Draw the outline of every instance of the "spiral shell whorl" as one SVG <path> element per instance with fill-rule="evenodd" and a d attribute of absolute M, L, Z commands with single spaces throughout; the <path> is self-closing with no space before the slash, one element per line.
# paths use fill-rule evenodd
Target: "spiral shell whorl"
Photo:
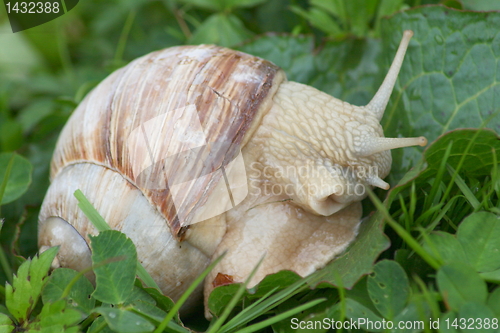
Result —
<path fill-rule="evenodd" d="M 191 142 L 197 138 L 186 137 L 184 141 L 172 140 L 179 132 L 190 133 L 190 128 L 175 129 L 176 115 L 175 110 L 190 108 L 195 111 L 207 144 L 223 143 L 215 153 L 210 152 L 210 160 L 200 166 L 202 174 L 209 174 L 238 154 L 247 137 L 254 131 L 269 106 L 272 95 L 285 77 L 283 72 L 276 66 L 268 61 L 239 52 L 211 45 L 176 47 L 152 53 L 134 61 L 127 66 L 113 73 L 89 94 L 73 114 L 60 136 L 53 159 L 51 174 L 52 180 L 68 165 L 82 163 L 93 163 L 117 172 L 139 189 L 167 220 L 174 235 L 178 236 L 182 226 L 188 224 L 191 214 L 204 198 L 215 180 L 210 177 L 200 178 L 182 193 L 182 206 L 186 212 L 186 221 L 179 221 L 168 187 L 151 188 L 139 182 L 134 171 L 140 161 L 152 156 L 143 156 L 140 148 L 126 141 L 146 124 L 161 121 L 164 125 L 161 130 L 161 141 L 156 141 L 152 148 L 156 156 L 167 156 L 171 151 L 182 152 L 192 148 Z M 160 174 L 165 167 L 153 168 L 150 182 L 159 183 L 166 178 L 187 177 L 181 174 L 185 168 L 181 163 L 182 158 L 172 159 L 172 166 L 166 175 Z"/>

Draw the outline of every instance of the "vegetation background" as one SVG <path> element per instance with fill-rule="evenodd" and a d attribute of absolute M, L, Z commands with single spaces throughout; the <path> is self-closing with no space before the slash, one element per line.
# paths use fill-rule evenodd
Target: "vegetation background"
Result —
<path fill-rule="evenodd" d="M 98 331 L 131 329 L 128 321 L 134 313 L 147 322 L 136 332 L 157 330 L 173 305 L 145 287 L 151 298 L 139 299 L 154 307 L 140 310 L 136 299 L 101 299 L 96 292 L 87 307 L 75 307 L 72 301 L 93 292 L 93 286 L 81 286 L 54 296 L 46 285 L 67 284 L 76 276 L 69 272 L 28 279 L 29 267 L 43 271 L 50 254 L 37 261 L 25 261 L 37 253 L 37 214 L 49 182 L 50 159 L 58 134 L 68 117 L 85 95 L 112 71 L 149 52 L 179 44 L 217 43 L 269 59 L 284 69 L 290 80 L 306 83 L 353 104 L 365 105 L 379 86 L 394 55 L 403 30 L 412 29 L 415 34 L 382 123 L 387 137 L 425 135 L 431 143 L 424 153 L 418 147 L 393 152 L 393 171 L 388 179 L 394 187 L 389 193 L 378 191 L 363 203 L 367 217 L 356 243 L 343 256 L 305 282 L 289 271 L 271 276 L 250 293 L 236 285 L 217 288 L 212 295 L 210 307 L 216 316 L 209 329 L 222 332 L 254 327 L 247 331 L 291 332 L 290 310 L 308 303 L 310 307 L 292 315 L 303 320 L 370 318 L 374 320 L 441 320 L 440 332 L 457 332 L 474 327 L 482 331 L 499 332 L 500 302 L 500 173 L 498 165 L 500 149 L 500 86 L 500 2 L 492 0 L 303 0 L 162 0 L 114 0 L 104 1 L 82 0 L 74 9 L 54 21 L 13 35 L 4 8 L 0 6 L 0 216 L 2 223 L 0 238 L 0 286 L 0 316 L 0 330 L 9 331 L 14 327 L 36 331 Z M 197 330 L 207 330 L 207 321 L 187 318 L 185 325 Z M 178 317 L 165 330 L 187 332 Z M 257 301 L 261 302 L 246 319 L 236 316 Z M 114 303 L 121 319 L 114 319 L 103 306 Z M 311 291 L 304 283 L 314 287 L 320 281 L 326 281 Z M 408 331 L 433 331 L 430 327 Z M 285 291 L 275 300 L 271 294 Z M 116 255 L 103 250 L 104 257 Z M 451 326 L 445 329 L 446 318 Z"/>

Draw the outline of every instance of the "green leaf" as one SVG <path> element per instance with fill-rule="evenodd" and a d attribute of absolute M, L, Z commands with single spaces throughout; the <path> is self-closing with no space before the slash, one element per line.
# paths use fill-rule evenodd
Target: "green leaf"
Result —
<path fill-rule="evenodd" d="M 472 302 L 466 302 L 460 309 L 458 314 L 460 319 L 465 319 L 467 330 L 485 332 L 498 332 L 498 326 L 493 329 L 491 320 L 495 318 L 495 314 L 486 305 L 482 303 Z M 486 322 L 487 319 L 489 322 L 489 329 L 483 326 Z M 466 331 L 464 328 L 462 331 Z"/>
<path fill-rule="evenodd" d="M 308 11 L 304 10 L 298 6 L 292 6 L 291 9 L 293 12 L 303 17 L 308 20 L 313 27 L 317 28 L 322 31 L 331 36 L 337 36 L 343 33 L 342 29 L 332 17 L 322 10 L 316 8 L 312 8 Z"/>
<path fill-rule="evenodd" d="M 406 305 L 409 295 L 410 288 L 407 276 L 404 270 L 397 262 L 388 260 L 382 260 L 374 266 L 372 275 L 368 276 L 367 286 L 369 295 L 377 310 L 387 319 L 392 320 Z"/>
<path fill-rule="evenodd" d="M 8 119 L 0 123 L 0 146 L 1 150 L 6 151 L 12 151 L 16 150 L 20 148 L 23 142 L 22 128 L 21 124 L 13 120 Z"/>
<path fill-rule="evenodd" d="M 492 213 L 484 212 L 478 212 L 472 214 L 464 219 L 459 226 L 456 237 L 450 234 L 443 232 L 437 232 L 430 235 L 426 242 L 426 250 L 431 254 L 437 253 L 444 263 L 460 263 L 472 266 L 478 272 L 490 273 L 481 277 L 494 280 L 497 275 L 500 279 L 500 260 L 500 218 Z"/>
<path fill-rule="evenodd" d="M 429 254 L 433 255 L 437 254 L 444 263 L 451 263 L 455 262 L 460 263 L 469 263 L 469 262 L 462 246 L 462 245 L 455 236 L 445 232 L 438 231 L 433 233 L 429 235 L 424 247 Z"/>
<path fill-rule="evenodd" d="M 500 283 L 500 269 L 497 269 L 497 270 L 489 272 L 486 272 L 480 273 L 480 276 L 486 281 L 491 282 Z"/>
<path fill-rule="evenodd" d="M 429 319 L 429 308 L 426 302 L 422 301 L 412 300 L 405 308 L 401 309 L 399 313 L 393 320 L 394 323 L 400 323 L 398 322 L 408 323 L 412 322 L 411 328 L 403 329 L 395 328 L 392 332 L 422 332 L 424 325 L 428 325 Z"/>
<path fill-rule="evenodd" d="M 74 193 L 75 198 L 79 201 L 78 206 L 84 213 L 90 221 L 99 232 L 112 229 L 110 227 L 104 219 L 88 200 L 85 196 L 82 191 L 78 189 Z M 156 283 L 138 260 L 137 263 L 137 274 L 141 280 L 148 286 L 160 289 Z"/>
<path fill-rule="evenodd" d="M 230 285 L 220 286 L 214 289 L 210 295 L 208 301 L 208 306 L 212 313 L 216 316 L 220 316 L 228 303 L 229 303 L 233 296 L 238 290 L 240 286 L 239 284 L 228 284 Z"/>
<path fill-rule="evenodd" d="M 188 4 L 205 9 L 215 11 L 222 11 L 224 7 L 223 6 L 223 0 L 216 0 L 218 1 L 210 0 L 181 0 L 181 2 Z"/>
<path fill-rule="evenodd" d="M 396 86 L 386 110 L 383 122 L 386 136 L 397 136 L 398 132 L 407 135 L 424 135 L 432 142 L 440 135 L 450 130 L 462 127 L 479 127 L 494 114 L 497 114 L 488 122 L 487 127 L 500 133 L 500 118 L 497 98 L 500 87 L 497 63 L 500 59 L 499 39 L 500 13 L 485 13 L 458 11 L 436 6 L 428 6 L 403 11 L 381 22 L 382 48 L 387 67 L 392 60 L 402 32 L 407 29 L 414 31 Z M 418 149 L 402 149 L 393 152 L 393 157 L 397 170 L 406 170 L 418 159 L 419 153 Z"/>
<path fill-rule="evenodd" d="M 486 284 L 477 273 L 472 270 L 472 268 L 462 264 L 449 264 L 441 267 L 437 273 L 437 282 L 439 290 L 448 306 L 457 312 L 463 304 L 470 301 L 482 303 L 486 302 L 487 292 L 487 288 Z"/>
<path fill-rule="evenodd" d="M 500 317 L 500 287 L 498 287 L 489 295 L 487 303 L 490 308 L 495 314 L 498 317 Z"/>
<path fill-rule="evenodd" d="M 100 313 L 104 317 L 106 322 L 113 331 L 124 333 L 152 332 L 155 328 L 153 324 L 147 320 L 140 316 L 130 311 L 124 309 L 116 308 L 108 308 L 100 307 L 95 309 L 95 312 Z"/>
<path fill-rule="evenodd" d="M 252 7 L 260 4 L 266 1 L 264 0 L 182 0 L 182 2 L 190 4 L 194 6 L 214 11 L 222 12 L 223 11 L 229 11 L 235 8 L 239 8 Z"/>
<path fill-rule="evenodd" d="M 241 300 L 245 293 L 247 293 L 247 286 L 249 282 L 255 274 L 265 257 L 262 257 L 252 270 L 243 283 L 238 283 L 238 290 L 237 290 L 220 315 L 212 324 L 207 332 L 208 333 L 213 333 L 218 331 L 226 321 L 230 314 Z M 208 268 L 203 272 L 204 276 L 208 275 L 208 271 L 213 269 L 217 265 L 213 261 Z M 219 262 L 225 254 L 224 252 L 216 261 Z M 154 333 L 159 333 L 158 331 Z"/>
<path fill-rule="evenodd" d="M 91 295 L 94 289 L 89 280 L 84 276 L 80 276 L 76 282 L 72 287 L 67 297 L 68 306 L 80 311 L 87 316 L 91 313 L 95 305 L 95 299 Z M 54 270 L 42 292 L 42 300 L 44 303 L 54 302 L 62 298 L 66 288 L 79 273 L 69 268 L 60 268 L 55 270 Z"/>
<path fill-rule="evenodd" d="M 0 313 L 0 332 L 13 332 L 14 328 L 14 324 L 10 318 L 6 315 L 2 313 Z"/>
<path fill-rule="evenodd" d="M 359 229 L 358 235 L 354 243 L 350 246 L 346 252 L 317 273 L 318 278 L 312 280 L 315 282 L 326 281 L 334 285 L 338 286 L 339 282 L 339 278 L 341 279 L 342 287 L 349 289 L 364 275 L 371 273 L 373 264 L 381 252 L 388 248 L 389 244 L 387 237 L 383 234 L 381 225 L 382 221 L 382 214 L 379 212 L 370 217 L 369 219 L 362 222 Z"/>
<path fill-rule="evenodd" d="M 412 170 L 407 173 L 397 186 L 390 190 L 387 201 L 392 202 L 402 190 L 409 188 L 415 179 L 416 187 L 420 185 L 425 186 L 428 180 L 436 177 L 444 156 L 451 145 L 450 154 L 446 163 L 456 170 L 462 158 L 464 159 L 460 171 L 467 176 L 481 176 L 490 175 L 495 162 L 492 150 L 496 151 L 496 156 L 500 156 L 500 136 L 489 129 L 461 129 L 459 130 L 454 130 L 445 134 L 428 146 L 424 152 L 424 160 L 420 163 Z M 468 154 L 464 155 L 464 152 L 470 143 L 470 147 Z M 446 176 L 446 173 L 443 178 L 447 180 Z M 473 142 L 470 141 L 474 138 Z"/>
<path fill-rule="evenodd" d="M 158 308 L 166 312 L 169 312 L 172 308 L 174 306 L 174 302 L 169 298 L 161 293 L 158 289 L 154 288 L 144 288 L 144 292 L 145 290 L 155 301 Z M 178 321 L 178 317 L 175 317 L 176 321 Z"/>
<path fill-rule="evenodd" d="M 60 300 L 54 303 L 46 303 L 43 307 L 41 313 L 37 316 L 36 320 L 30 323 L 29 327 L 30 331 L 37 330 L 41 330 L 41 332 L 78 332 L 79 330 L 77 325 L 83 318 L 80 312 L 72 308 L 68 308 L 65 300 Z"/>
<path fill-rule="evenodd" d="M 493 1 L 489 0 L 462 0 L 465 9 L 477 11 L 489 11 L 500 10 L 500 2 Z"/>
<path fill-rule="evenodd" d="M 17 121 L 22 127 L 24 133 L 28 132 L 45 117 L 53 113 L 55 108 L 53 100 L 48 98 L 42 98 L 34 101 L 20 111 Z"/>
<path fill-rule="evenodd" d="M 374 305 L 369 296 L 367 288 L 367 280 L 368 276 L 365 276 L 353 286 L 352 289 L 345 289 L 345 297 L 352 299 L 363 305 L 368 308 L 374 312 L 378 312 Z"/>
<path fill-rule="evenodd" d="M 404 2 L 403 0 L 381 0 L 377 10 L 377 16 L 379 20 L 381 17 L 390 15 L 401 9 Z"/>
<path fill-rule="evenodd" d="M 457 318 L 457 314 L 455 312 L 451 311 L 442 315 L 439 319 L 439 324 L 440 322 L 439 328 L 439 332 L 446 333 L 457 333 L 459 332 L 453 324 Z"/>
<path fill-rule="evenodd" d="M 130 304 L 136 301 L 142 301 L 147 303 L 154 304 L 156 303 L 153 297 L 151 297 L 149 293 L 145 291 L 142 287 L 142 283 L 136 279 L 134 287 L 130 296 L 129 300 L 130 301 L 125 304 L 126 305 Z"/>
<path fill-rule="evenodd" d="M 124 234 L 113 230 L 101 231 L 98 236 L 90 236 L 92 252 L 92 259 L 93 265 L 97 265 L 101 263 L 106 263 L 94 269 L 96 277 L 96 288 L 93 294 L 94 298 L 104 303 L 115 304 L 123 303 L 129 299 L 134 286 L 136 267 L 137 255 L 135 247 L 132 241 Z"/>
<path fill-rule="evenodd" d="M 103 316 L 100 316 L 92 322 L 92 324 L 89 328 L 88 333 L 115 333 L 115 331 L 112 331 L 107 324 Z"/>
<path fill-rule="evenodd" d="M 360 327 L 367 329 L 367 321 L 376 322 L 382 322 L 382 318 L 381 318 L 371 311 L 371 310 L 357 302 L 351 299 L 347 298 L 345 301 L 346 311 L 346 316 L 356 321 Z M 369 332 L 381 332 L 384 330 L 382 329 L 370 329 Z"/>
<path fill-rule="evenodd" d="M 136 313 L 140 314 L 144 317 L 146 317 L 151 321 L 153 321 L 157 323 L 160 323 L 164 318 L 167 314 L 166 312 L 162 310 L 150 303 L 139 300 L 140 301 L 135 301 L 131 303 L 132 308 Z"/>
<path fill-rule="evenodd" d="M 340 42 L 327 42 L 318 53 L 314 48 L 314 39 L 310 36 L 283 36 L 271 35 L 256 39 L 238 49 L 271 61 L 282 68 L 286 73 L 289 80 L 308 84 L 337 98 L 356 105 L 366 105 L 370 100 L 383 79 L 376 73 L 384 74 L 379 66 L 380 46 L 380 41 L 371 39 L 363 40 L 357 40 L 351 39 Z"/>
<path fill-rule="evenodd" d="M 5 289 L 6 293 L 6 305 L 9 311 L 16 320 L 21 323 L 27 321 L 38 300 L 42 289 L 48 279 L 47 275 L 51 264 L 57 253 L 59 247 L 53 247 L 35 257 L 24 262 L 19 268 L 17 274 L 14 278 L 13 285 L 7 284 Z"/>
<path fill-rule="evenodd" d="M 375 10 L 377 7 L 378 1 L 374 0 L 353 0 L 345 2 L 345 4 L 348 22 L 351 32 L 356 36 L 362 37 L 367 35 L 369 29 L 369 25 L 370 21 L 374 18 Z"/>
<path fill-rule="evenodd" d="M 500 217 L 488 212 L 478 212 L 469 216 L 462 221 L 457 232 L 457 236 L 462 246 L 470 264 L 475 267 L 476 271 L 481 272 L 489 272 L 500 268 Z"/>
<path fill-rule="evenodd" d="M 0 204 L 3 205 L 11 202 L 17 199 L 26 192 L 31 182 L 32 165 L 27 159 L 15 153 L 13 163 Z M 8 165 L 13 153 L 0 153 L 0 185 L 4 180 Z"/>
<path fill-rule="evenodd" d="M 253 7 L 263 3 L 267 1 L 265 0 L 223 0 L 224 6 L 224 10 L 231 10 L 235 8 L 244 8 Z"/>
<path fill-rule="evenodd" d="M 500 154 L 500 138 L 498 134 L 488 129 L 481 130 L 471 129 L 463 129 L 457 130 L 447 133 L 441 137 L 425 150 L 424 155 L 429 168 L 434 170 L 438 170 L 442 161 L 442 157 L 451 141 L 453 144 L 447 163 L 455 169 L 456 169 L 459 163 L 462 158 L 467 147 L 470 143 L 472 137 L 476 135 L 478 131 L 480 132 L 475 138 L 465 159 L 461 169 L 467 175 L 474 176 L 489 175 L 494 164 L 492 149 L 495 149 L 498 157 Z"/>
<path fill-rule="evenodd" d="M 293 284 L 302 279 L 299 275 L 294 272 L 285 270 L 272 274 L 268 275 L 256 286 L 250 289 L 248 297 L 251 299 L 258 299 L 262 297 L 272 290 L 279 291 Z"/>
<path fill-rule="evenodd" d="M 311 25 L 326 32 L 331 37 L 338 38 L 347 33 L 357 36 L 363 37 L 367 35 L 369 24 L 374 19 L 378 1 L 372 0 L 353 0 L 349 1 L 335 0 L 311 0 L 312 7 L 306 11 L 297 6 L 292 7 L 293 11 L 307 19 Z M 334 24 L 332 29 L 324 24 Z"/>
<path fill-rule="evenodd" d="M 230 47 L 239 44 L 245 40 L 250 38 L 252 35 L 244 26 L 241 20 L 236 16 L 232 14 L 214 14 L 207 18 L 196 30 L 189 41 L 192 44 L 201 44 L 205 43 L 216 44 L 223 46 Z"/>
<path fill-rule="evenodd" d="M 315 6 L 333 15 L 338 17 L 343 21 L 345 22 L 347 20 L 347 16 L 345 2 L 341 0 L 312 0 L 310 1 L 311 5 Z"/>

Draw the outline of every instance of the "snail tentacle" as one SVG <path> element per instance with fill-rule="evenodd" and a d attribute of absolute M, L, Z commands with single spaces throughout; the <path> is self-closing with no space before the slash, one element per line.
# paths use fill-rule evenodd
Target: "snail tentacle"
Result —
<path fill-rule="evenodd" d="M 382 84 L 375 95 L 366 107 L 373 112 L 376 117 L 377 117 L 379 121 L 382 117 L 396 81 L 403 62 L 406 51 L 410 40 L 414 33 L 410 30 L 406 30 L 403 34 L 403 37 L 398 48 L 398 50 L 389 70 Z"/>

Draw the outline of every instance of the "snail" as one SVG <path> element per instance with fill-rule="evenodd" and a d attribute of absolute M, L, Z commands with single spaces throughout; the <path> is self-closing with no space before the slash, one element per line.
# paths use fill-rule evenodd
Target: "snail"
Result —
<path fill-rule="evenodd" d="M 360 201 L 366 196 L 366 186 L 389 189 L 389 184 L 382 180 L 391 169 L 391 149 L 426 144 L 426 138 L 384 138 L 380 121 L 398 75 L 412 32 L 406 30 L 385 81 L 367 106 L 354 106 L 309 86 L 287 80 L 283 70 L 270 62 L 244 53 L 213 45 L 179 46 L 157 51 L 137 59 L 109 76 L 87 95 L 71 116 L 60 135 L 51 163 L 51 183 L 39 214 L 39 248 L 61 245 L 54 265 L 80 270 L 91 265 L 89 237 L 98 233 L 79 208 L 73 194 L 79 188 L 112 228 L 124 232 L 136 245 L 139 260 L 165 294 L 176 300 L 209 263 L 227 250 L 226 255 L 204 281 L 205 302 L 212 289 L 218 285 L 244 281 L 264 254 L 264 261 L 248 286 L 253 286 L 269 274 L 286 269 L 305 276 L 320 268 L 344 251 L 356 236 L 362 213 Z"/>

